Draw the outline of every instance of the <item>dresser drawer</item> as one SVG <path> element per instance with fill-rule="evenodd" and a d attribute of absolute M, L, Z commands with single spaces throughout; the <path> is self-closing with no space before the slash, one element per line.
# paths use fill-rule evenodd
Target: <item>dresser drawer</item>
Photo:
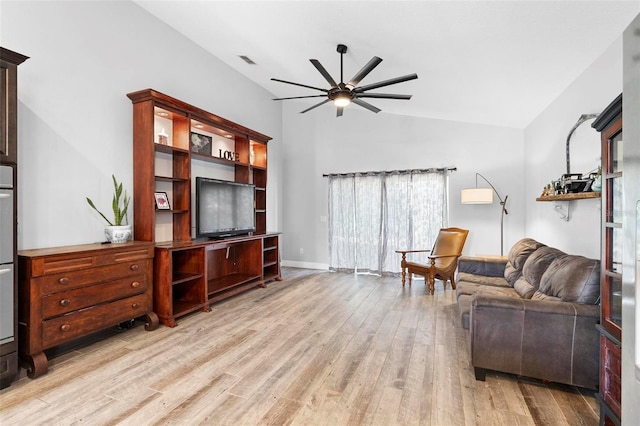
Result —
<path fill-rule="evenodd" d="M 34 283 L 40 295 L 44 295 L 72 289 L 96 283 L 102 280 L 123 277 L 127 277 L 132 275 L 145 274 L 152 269 L 150 260 L 144 258 L 144 260 L 128 262 L 86 269 L 72 272 L 51 274 L 34 279 Z"/>
<path fill-rule="evenodd" d="M 145 275 L 134 275 L 134 276 L 112 281 L 47 295 L 42 298 L 42 314 L 44 319 L 64 314 L 72 311 L 138 294 L 143 293 L 147 290 L 148 286 Z"/>
<path fill-rule="evenodd" d="M 138 317 L 152 310 L 152 299 L 149 294 L 142 294 L 105 304 L 93 306 L 42 322 L 42 346 L 47 348 L 110 326 L 126 320 Z"/>

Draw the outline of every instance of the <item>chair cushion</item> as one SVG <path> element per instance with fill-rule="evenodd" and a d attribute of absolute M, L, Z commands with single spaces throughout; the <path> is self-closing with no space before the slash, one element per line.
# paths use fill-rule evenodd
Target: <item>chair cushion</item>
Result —
<path fill-rule="evenodd" d="M 545 246 L 545 244 L 536 241 L 530 238 L 524 238 L 517 242 L 510 250 L 508 254 L 508 261 L 504 271 L 504 276 L 507 281 L 512 287 L 518 279 L 522 274 L 522 270 L 526 261 L 531 254 L 539 248 Z"/>
<path fill-rule="evenodd" d="M 600 261 L 595 259 L 591 259 L 581 256 L 564 254 L 558 257 L 552 262 L 542 276 L 539 288 L 531 299 L 540 299 L 553 300 L 554 298 L 565 302 L 572 302 L 582 304 L 596 304 L 599 302 L 600 288 Z"/>
<path fill-rule="evenodd" d="M 517 279 L 513 286 L 517 293 L 523 298 L 530 299 L 539 287 L 542 276 L 549 266 L 556 258 L 566 254 L 558 249 L 546 246 L 543 246 L 538 249 L 527 258 L 522 271 L 522 276 Z"/>

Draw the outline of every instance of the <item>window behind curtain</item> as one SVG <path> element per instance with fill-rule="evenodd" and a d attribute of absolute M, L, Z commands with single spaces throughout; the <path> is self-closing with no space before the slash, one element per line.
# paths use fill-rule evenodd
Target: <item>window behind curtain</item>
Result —
<path fill-rule="evenodd" d="M 329 235 L 330 269 L 335 271 L 352 272 L 367 272 L 379 274 L 396 274 L 400 272 L 400 261 L 395 249 L 431 249 L 440 228 L 446 227 L 448 213 L 447 186 L 448 172 L 444 170 L 422 171 L 391 172 L 339 175 L 329 175 Z"/>

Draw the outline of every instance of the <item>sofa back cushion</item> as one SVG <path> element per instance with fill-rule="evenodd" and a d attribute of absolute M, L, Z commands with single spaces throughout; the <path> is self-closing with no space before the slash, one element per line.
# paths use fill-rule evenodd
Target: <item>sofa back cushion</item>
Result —
<path fill-rule="evenodd" d="M 596 304 L 599 302 L 600 288 L 600 261 L 580 256 L 564 254 L 558 257 L 551 263 L 542 276 L 539 288 L 532 297 L 532 299 L 560 300 L 566 302 L 572 302 L 582 304 Z"/>
<path fill-rule="evenodd" d="M 545 245 L 530 238 L 524 238 L 517 242 L 509 251 L 507 264 L 504 271 L 504 277 L 512 287 L 518 279 L 522 276 L 522 270 L 526 261 L 530 255 L 540 247 L 545 246 Z"/>
<path fill-rule="evenodd" d="M 554 260 L 559 257 L 565 255 L 565 253 L 555 248 L 544 246 L 539 248 L 529 256 L 524 264 L 521 277 L 517 279 L 513 286 L 517 293 L 523 298 L 530 299 L 539 287 L 543 275 Z"/>

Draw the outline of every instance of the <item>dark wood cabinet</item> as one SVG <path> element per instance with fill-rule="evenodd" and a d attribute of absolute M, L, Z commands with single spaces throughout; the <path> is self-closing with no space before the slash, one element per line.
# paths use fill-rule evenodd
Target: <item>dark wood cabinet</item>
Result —
<path fill-rule="evenodd" d="M 133 104 L 134 210 L 134 239 L 156 243 L 154 267 L 154 309 L 163 325 L 176 326 L 176 318 L 198 310 L 208 311 L 210 304 L 256 286 L 264 286 L 267 281 L 280 280 L 279 238 L 277 233 L 267 233 L 267 144 L 270 137 L 151 89 L 127 94 Z M 255 233 L 244 235 L 217 240 L 194 239 L 193 230 L 196 176 L 255 185 Z M 154 201 L 154 192 L 166 192 L 171 210 L 157 210 Z M 192 134 L 204 135 L 210 144 L 205 150 L 193 145 Z"/>
<path fill-rule="evenodd" d="M 134 318 L 145 317 L 147 331 L 155 329 L 159 324 L 157 315 L 153 312 L 152 279 L 154 247 L 150 242 L 129 242 L 121 244 L 93 244 L 19 251 L 19 352 L 28 369 L 28 377 L 35 378 L 47 372 L 48 366 L 44 350 Z"/>
<path fill-rule="evenodd" d="M 0 46 L 0 240 L 0 389 L 9 386 L 16 376 L 18 371 L 17 315 L 17 192 L 18 188 L 17 149 L 18 145 L 17 134 L 17 74 L 18 66 L 29 58 Z"/>
<path fill-rule="evenodd" d="M 622 324 L 622 245 L 623 155 L 622 95 L 620 95 L 601 113 L 592 126 L 601 133 L 602 183 L 601 286 L 601 318 L 599 328 L 601 332 L 600 380 L 599 398 L 601 409 L 601 424 L 620 424 L 621 384 L 621 346 Z"/>
<path fill-rule="evenodd" d="M 2 101 L 0 119 L 0 161 L 4 164 L 17 164 L 17 67 L 27 59 L 28 57 L 4 48 L 0 48 L 0 98 Z"/>

